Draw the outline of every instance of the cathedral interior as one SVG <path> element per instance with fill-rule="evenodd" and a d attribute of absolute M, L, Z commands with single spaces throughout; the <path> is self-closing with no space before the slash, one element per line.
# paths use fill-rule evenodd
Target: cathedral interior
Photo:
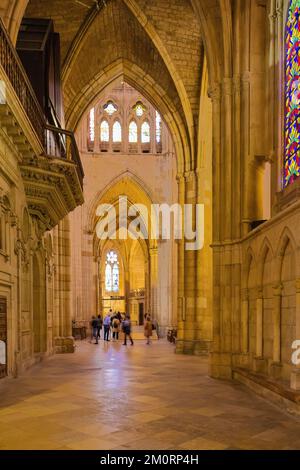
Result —
<path fill-rule="evenodd" d="M 300 230 L 296 229 L 300 218 L 300 0 L 0 0 L 0 449 L 64 450 L 141 449 L 223 450 L 228 449 L 300 449 Z M 194 224 L 199 206 L 203 207 L 203 243 L 200 249 L 188 249 L 185 237 L 154 236 L 147 217 L 156 206 L 167 208 L 187 209 Z M 104 343 L 102 334 L 97 347 L 92 344 L 91 317 L 111 312 L 123 312 L 130 316 L 134 346 L 123 347 L 121 340 Z M 103 207 L 114 209 L 117 221 L 106 239 L 99 237 L 99 228 L 103 222 Z M 144 337 L 144 319 L 148 313 L 157 325 L 149 348 Z M 138 210 L 141 214 L 139 231 L 145 236 L 136 237 L 133 221 Z M 128 237 L 123 237 L 123 222 L 128 223 Z"/>

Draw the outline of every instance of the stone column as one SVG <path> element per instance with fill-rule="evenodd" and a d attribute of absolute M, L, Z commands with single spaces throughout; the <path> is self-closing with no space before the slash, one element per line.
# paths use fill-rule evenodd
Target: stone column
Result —
<path fill-rule="evenodd" d="M 256 303 L 256 358 L 261 359 L 263 356 L 263 293 L 262 289 L 258 289 Z"/>
<path fill-rule="evenodd" d="M 282 285 L 280 284 L 273 287 L 273 324 L 274 328 L 273 339 L 273 362 L 276 364 L 280 364 L 281 360 L 281 313 L 282 291 Z"/>
<path fill-rule="evenodd" d="M 97 314 L 99 314 L 103 315 L 102 304 L 102 285 L 101 280 L 102 282 L 101 275 L 101 256 L 97 256 L 95 259 L 97 269 L 96 284 L 97 282 L 96 289 L 96 310 Z"/>
<path fill-rule="evenodd" d="M 126 313 L 131 313 L 130 310 L 130 289 L 131 291 L 130 282 L 130 274 L 128 269 L 124 269 L 124 289 L 125 305 L 125 309 Z"/>
<path fill-rule="evenodd" d="M 59 277 L 59 302 L 60 322 L 60 336 L 55 338 L 55 351 L 58 353 L 65 353 L 74 352 L 74 339 L 72 335 L 71 298 L 70 294 L 71 292 L 71 273 L 70 254 L 71 256 L 70 247 L 70 229 L 68 216 L 64 220 L 59 223 L 58 239 L 59 257 L 58 273 Z"/>
<path fill-rule="evenodd" d="M 158 308 L 157 297 L 158 291 L 157 293 L 158 287 L 158 249 L 157 247 L 154 247 L 150 248 L 150 292 L 151 290 L 150 297 L 151 301 L 150 302 L 150 312 L 152 317 L 154 318 L 158 318 Z"/>
<path fill-rule="evenodd" d="M 295 327 L 296 332 L 296 336 L 295 340 L 300 342 L 300 279 L 297 279 L 296 282 L 296 329 Z M 300 390 L 300 364 L 296 365 L 295 364 L 291 373 L 291 388 L 295 390 Z"/>
<path fill-rule="evenodd" d="M 241 319 L 241 350 L 243 354 L 247 354 L 249 351 L 249 296 L 248 289 L 244 289 L 242 292 L 242 298 Z"/>
<path fill-rule="evenodd" d="M 145 262 L 145 310 L 146 312 L 150 311 L 150 288 L 151 290 L 150 284 L 149 267 L 149 263 L 148 258 Z"/>
<path fill-rule="evenodd" d="M 178 260 L 178 288 L 177 311 L 178 309 L 177 318 L 177 334 L 176 353 L 183 353 L 184 326 L 185 328 L 185 309 L 184 276 L 184 241 L 183 236 L 181 240 L 177 240 Z M 177 175 L 178 191 L 178 197 L 179 203 L 183 209 L 184 206 L 185 190 L 185 182 L 184 177 L 181 173 Z"/>
<path fill-rule="evenodd" d="M 185 314 L 184 339 L 183 352 L 189 354 L 194 353 L 195 347 L 195 341 L 197 326 L 196 303 L 196 286 L 197 280 L 196 257 L 196 251 L 188 251 L 184 246 L 184 282 L 185 304 Z M 192 212 L 193 222 L 193 226 L 195 226 L 196 214 L 195 207 L 197 194 L 196 189 L 196 177 L 195 172 L 191 171 L 185 174 L 185 203 L 192 205 L 193 209 Z M 185 240 L 186 243 L 189 240 Z"/>

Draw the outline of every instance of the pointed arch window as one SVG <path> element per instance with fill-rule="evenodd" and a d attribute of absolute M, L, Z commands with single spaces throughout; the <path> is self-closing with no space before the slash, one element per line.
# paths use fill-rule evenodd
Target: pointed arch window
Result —
<path fill-rule="evenodd" d="M 131 121 L 129 125 L 129 142 L 132 143 L 136 143 L 138 142 L 137 125 L 135 121 Z"/>
<path fill-rule="evenodd" d="M 114 143 L 118 143 L 122 142 L 122 129 L 121 125 L 119 121 L 115 121 L 113 125 L 113 141 Z"/>
<path fill-rule="evenodd" d="M 101 142 L 109 142 L 109 125 L 107 121 L 105 120 L 104 119 L 101 123 L 100 130 L 100 138 Z"/>
<path fill-rule="evenodd" d="M 142 125 L 141 130 L 141 142 L 144 143 L 150 143 L 150 127 L 149 123 L 145 121 Z"/>
<path fill-rule="evenodd" d="M 93 108 L 90 110 L 89 117 L 89 140 L 92 144 L 94 142 L 95 138 L 95 108 Z"/>
<path fill-rule="evenodd" d="M 116 252 L 112 250 L 107 253 L 106 259 L 105 274 L 105 290 L 108 292 L 118 292 L 119 290 L 119 278 L 120 280 L 119 265 L 118 256 Z"/>
<path fill-rule="evenodd" d="M 156 111 L 156 141 L 158 144 L 161 143 L 161 118 L 160 114 Z"/>
<path fill-rule="evenodd" d="M 285 67 L 285 145 L 284 168 L 284 186 L 291 184 L 300 176 L 300 0 L 291 0 L 288 13 L 285 37 L 286 54 Z"/>

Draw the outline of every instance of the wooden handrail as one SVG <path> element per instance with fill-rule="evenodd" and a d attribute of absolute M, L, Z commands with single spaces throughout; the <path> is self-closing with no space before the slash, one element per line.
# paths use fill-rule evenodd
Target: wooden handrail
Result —
<path fill-rule="evenodd" d="M 83 184 L 84 172 L 77 145 L 73 131 L 66 130 L 52 125 L 46 124 L 46 131 L 48 131 L 48 134 L 46 138 L 46 151 L 48 155 L 55 156 L 59 158 L 69 159 L 68 150 L 70 148 L 70 153 L 71 159 L 77 166 L 78 174 L 81 185 Z"/>
<path fill-rule="evenodd" d="M 1 18 L 0 19 L 0 63 L 8 79 L 11 83 L 25 111 L 29 118 L 31 123 L 34 128 L 42 146 L 44 147 L 45 143 L 44 137 L 45 121 L 42 109 L 37 99 L 22 63 L 12 43 Z"/>
<path fill-rule="evenodd" d="M 84 174 L 79 152 L 73 132 L 54 126 L 47 124 L 43 111 L 39 103 L 20 59 L 12 43 L 1 18 L 0 19 L 0 63 L 7 77 L 19 99 L 38 137 L 46 155 L 66 159 L 70 156 L 72 161 L 77 164 L 77 170 L 79 179 L 82 187 Z"/>

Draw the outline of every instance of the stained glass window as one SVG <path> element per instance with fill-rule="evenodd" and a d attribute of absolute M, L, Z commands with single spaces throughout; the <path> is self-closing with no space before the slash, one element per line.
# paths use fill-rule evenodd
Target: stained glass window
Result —
<path fill-rule="evenodd" d="M 101 122 L 100 131 L 100 138 L 101 142 L 109 142 L 109 125 L 107 121 L 105 120 Z"/>
<path fill-rule="evenodd" d="M 291 0 L 288 15 L 286 30 L 286 56 L 285 79 L 285 151 L 284 174 L 284 187 L 294 182 L 297 177 L 300 176 L 300 0 Z"/>
<path fill-rule="evenodd" d="M 142 143 L 149 143 L 150 141 L 150 127 L 147 121 L 142 124 L 141 131 L 141 139 Z"/>
<path fill-rule="evenodd" d="M 161 142 L 161 118 L 160 114 L 156 111 L 156 142 L 159 143 Z"/>
<path fill-rule="evenodd" d="M 138 139 L 137 132 L 137 123 L 136 125 L 135 121 L 131 121 L 129 125 L 129 142 L 132 143 L 137 143 Z"/>
<path fill-rule="evenodd" d="M 107 254 L 106 258 L 105 277 L 105 288 L 107 292 L 118 292 L 119 290 L 119 266 L 118 257 L 117 253 L 113 251 L 109 251 Z"/>
<path fill-rule="evenodd" d="M 133 107 L 133 108 L 135 112 L 137 117 L 139 117 L 143 116 L 144 113 L 146 109 L 142 102 L 140 101 L 138 101 Z"/>
<path fill-rule="evenodd" d="M 95 138 L 95 110 L 93 107 L 90 111 L 89 116 L 89 138 L 90 142 L 94 142 Z"/>
<path fill-rule="evenodd" d="M 113 142 L 121 142 L 122 140 L 122 130 L 121 125 L 119 121 L 116 121 L 113 126 Z"/>
<path fill-rule="evenodd" d="M 108 101 L 104 106 L 105 107 L 103 107 L 105 111 L 106 111 L 108 115 L 109 113 L 109 116 L 113 115 L 118 109 L 114 104 L 112 101 Z"/>

